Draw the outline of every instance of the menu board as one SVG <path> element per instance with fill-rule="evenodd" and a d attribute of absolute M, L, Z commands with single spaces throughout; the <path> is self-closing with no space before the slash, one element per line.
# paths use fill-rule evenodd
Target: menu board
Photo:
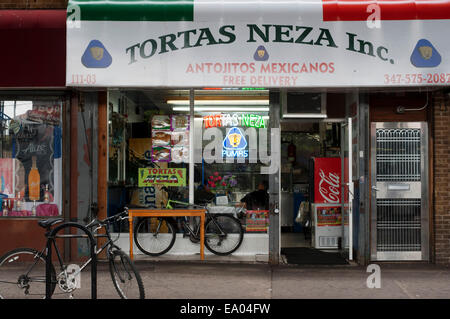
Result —
<path fill-rule="evenodd" d="M 151 120 L 152 138 L 152 143 L 151 158 L 153 162 L 161 162 L 184 163 L 188 162 L 189 158 L 189 127 L 190 119 L 188 115 L 154 115 Z"/>

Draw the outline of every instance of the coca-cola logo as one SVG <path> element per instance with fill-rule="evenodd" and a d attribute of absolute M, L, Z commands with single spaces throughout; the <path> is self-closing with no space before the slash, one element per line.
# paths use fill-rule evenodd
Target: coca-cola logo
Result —
<path fill-rule="evenodd" d="M 329 172 L 327 176 L 321 168 L 319 172 L 320 180 L 318 187 L 319 192 L 324 199 L 326 203 L 339 203 L 340 187 L 340 179 L 339 175 L 335 174 L 336 173 Z"/>

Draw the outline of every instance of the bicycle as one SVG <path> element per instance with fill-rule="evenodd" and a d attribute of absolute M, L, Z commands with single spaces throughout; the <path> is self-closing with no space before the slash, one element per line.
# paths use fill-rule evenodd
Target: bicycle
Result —
<path fill-rule="evenodd" d="M 217 214 L 210 213 L 206 200 L 204 205 L 191 204 L 172 198 L 180 194 L 165 187 L 161 188 L 169 194 L 166 206 L 167 210 L 175 207 L 200 208 L 206 210 L 205 217 L 205 245 L 208 250 L 217 255 L 228 255 L 236 251 L 242 243 L 244 235 L 243 227 L 239 219 L 229 215 L 221 213 Z M 152 256 L 159 256 L 168 252 L 174 245 L 176 238 L 177 223 L 175 219 L 171 217 L 146 217 L 139 220 L 134 230 L 134 239 L 137 247 L 145 254 Z M 181 226 L 184 231 L 184 236 L 188 235 L 191 241 L 195 243 L 200 242 L 200 223 L 195 223 L 192 228 L 186 218 L 181 218 Z"/>
<path fill-rule="evenodd" d="M 56 287 L 60 288 L 62 294 L 69 294 L 69 298 L 73 298 L 73 294 L 80 286 L 79 280 L 81 271 L 91 263 L 92 258 L 88 259 L 81 267 L 73 268 L 63 262 L 60 252 L 56 243 L 55 238 L 73 238 L 88 237 L 84 235 L 73 235 L 67 234 L 57 235 L 53 238 L 49 237 L 53 226 L 63 229 L 67 225 L 81 225 L 74 223 L 63 223 L 63 218 L 52 218 L 38 221 L 38 225 L 46 230 L 47 243 L 41 251 L 31 248 L 19 248 L 9 251 L 0 258 L 0 299 L 11 298 L 42 298 L 46 296 L 46 257 L 47 245 L 50 240 L 56 254 L 59 268 L 57 273 L 55 266 L 51 263 L 51 278 L 50 295 L 55 294 Z M 94 252 L 97 256 L 106 249 L 110 275 L 117 292 L 122 299 L 135 298 L 145 299 L 145 292 L 141 277 L 130 258 L 114 243 L 118 238 L 112 240 L 108 226 L 113 223 L 127 218 L 128 211 L 126 207 L 123 212 L 102 220 L 94 219 L 84 227 L 91 230 L 94 237 L 103 237 L 107 239 L 101 248 Z M 105 234 L 97 234 L 98 229 L 105 228 Z"/>

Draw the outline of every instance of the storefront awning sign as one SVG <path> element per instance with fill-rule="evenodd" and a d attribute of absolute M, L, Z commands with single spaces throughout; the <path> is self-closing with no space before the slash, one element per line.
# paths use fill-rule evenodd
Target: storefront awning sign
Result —
<path fill-rule="evenodd" d="M 145 1 L 126 1 L 70 0 L 67 11 L 67 63 L 66 82 L 67 86 L 138 87 L 337 87 L 410 86 L 441 86 L 450 84 L 450 60 L 446 53 L 450 51 L 450 44 L 445 30 L 450 30 L 450 0 L 437 1 L 419 0 L 396 1 L 308 0 L 273 1 L 263 0 L 228 1 L 199 0 Z"/>

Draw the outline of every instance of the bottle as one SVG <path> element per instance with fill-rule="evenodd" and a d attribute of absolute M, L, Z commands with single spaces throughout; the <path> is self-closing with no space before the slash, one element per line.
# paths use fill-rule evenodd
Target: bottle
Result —
<path fill-rule="evenodd" d="M 4 218 L 6 216 L 8 216 L 8 204 L 6 200 L 4 200 L 2 204 L 3 206 L 3 214 Z"/>
<path fill-rule="evenodd" d="M 22 203 L 20 195 L 20 193 L 19 191 L 16 203 L 16 211 L 21 211 L 22 207 Z"/>
<path fill-rule="evenodd" d="M 40 198 L 40 177 L 39 172 L 36 165 L 36 156 L 32 156 L 32 167 L 29 174 L 28 178 L 29 194 L 29 199 L 32 200 L 39 200 Z"/>
<path fill-rule="evenodd" d="M 48 184 L 46 184 L 46 186 L 44 196 L 44 201 L 45 203 L 49 203 L 50 201 L 50 195 L 48 189 Z"/>
<path fill-rule="evenodd" d="M 36 216 L 36 201 L 34 201 L 32 208 L 32 216 Z"/>

